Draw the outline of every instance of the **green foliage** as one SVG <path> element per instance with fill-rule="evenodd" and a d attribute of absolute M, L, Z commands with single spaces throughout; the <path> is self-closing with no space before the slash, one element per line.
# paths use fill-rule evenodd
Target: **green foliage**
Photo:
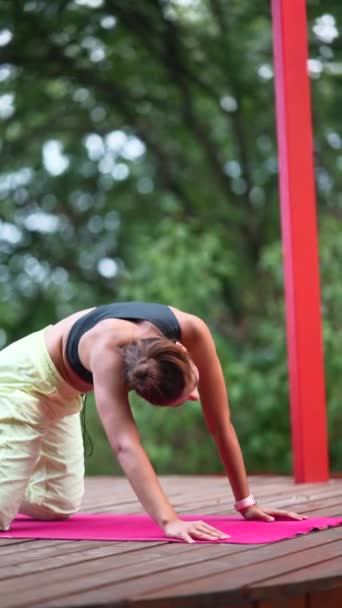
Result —
<path fill-rule="evenodd" d="M 149 300 L 154 301 L 161 298 L 166 303 L 173 302 L 175 306 L 188 311 L 193 310 L 196 314 L 205 316 L 209 306 L 214 316 L 219 314 L 222 304 L 220 300 L 221 283 L 223 278 L 235 274 L 234 263 L 234 254 L 229 252 L 224 253 L 222 240 L 219 233 L 209 232 L 204 233 L 196 227 L 196 222 L 182 223 L 176 223 L 167 217 L 159 223 L 157 232 L 153 237 L 153 243 L 150 235 L 145 234 L 139 235 L 136 241 L 133 253 L 134 257 L 131 264 L 132 271 L 123 276 L 120 294 L 123 299 Z"/>
<path fill-rule="evenodd" d="M 342 236 L 340 223 L 332 217 L 326 217 L 322 223 L 320 232 L 321 260 L 321 274 L 323 287 L 322 300 L 322 311 L 324 322 L 324 341 L 326 365 L 325 364 L 327 394 L 329 417 L 329 429 L 331 461 L 334 468 L 340 470 L 342 462 L 342 441 L 340 431 L 342 420 L 341 398 L 342 392 L 342 360 L 341 356 L 342 334 L 341 320 L 342 316 L 342 284 L 340 280 L 340 273 L 342 258 Z"/>
<path fill-rule="evenodd" d="M 272 43 L 269 2 L 238 0 L 195 0 L 186 3 L 175 0 L 64 0 L 15 0 L 1 3 L 0 129 L 2 161 L 0 179 L 0 345 L 10 341 L 81 308 L 118 299 L 158 300 L 203 316 L 213 331 L 227 381 L 232 412 L 249 471 L 288 471 L 291 465 L 290 452 L 286 347 L 284 320 L 272 65 Z M 340 38 L 334 33 L 342 18 L 342 5 L 339 1 L 308 0 L 308 13 L 320 235 L 324 329 L 332 463 L 335 470 L 342 466 L 342 447 L 340 438 L 341 350 L 341 194 L 342 142 L 340 132 L 341 88 L 339 84 L 342 63 Z M 190 404 L 176 411 L 158 409 L 134 399 L 133 408 L 145 445 L 160 472 L 206 472 L 222 470 L 198 406 Z M 98 421 L 94 405 L 89 398 L 89 427 L 95 440 L 95 454 L 86 462 L 89 473 L 117 471 Z"/>

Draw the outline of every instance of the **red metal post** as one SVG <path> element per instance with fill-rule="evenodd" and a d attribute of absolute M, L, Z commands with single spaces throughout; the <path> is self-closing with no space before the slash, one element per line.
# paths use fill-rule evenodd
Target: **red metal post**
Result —
<path fill-rule="evenodd" d="M 310 89 L 307 66 L 307 25 L 305 0 L 272 0 L 272 11 L 279 170 L 279 178 L 285 285 L 286 317 L 290 387 L 290 399 L 293 449 L 294 457 L 294 473 L 296 482 L 323 481 L 329 479 L 328 449 L 324 373 L 324 363 L 321 328 L 319 267 L 311 116 Z"/>

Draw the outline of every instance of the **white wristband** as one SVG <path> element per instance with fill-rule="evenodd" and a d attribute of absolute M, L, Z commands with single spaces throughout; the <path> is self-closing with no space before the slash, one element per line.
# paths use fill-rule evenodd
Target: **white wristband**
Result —
<path fill-rule="evenodd" d="M 249 495 L 249 496 L 235 503 L 234 507 L 236 511 L 240 512 L 256 504 L 256 500 L 252 494 Z"/>

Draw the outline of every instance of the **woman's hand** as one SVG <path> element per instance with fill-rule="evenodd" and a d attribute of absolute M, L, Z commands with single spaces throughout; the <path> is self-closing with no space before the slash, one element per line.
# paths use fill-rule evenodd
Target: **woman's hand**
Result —
<path fill-rule="evenodd" d="M 185 521 L 177 518 L 177 519 L 165 525 L 163 529 L 166 536 L 181 539 L 188 543 L 193 543 L 197 540 L 205 540 L 212 541 L 229 538 L 230 536 L 222 532 L 202 521 Z"/>
<path fill-rule="evenodd" d="M 255 520 L 271 522 L 277 519 L 284 520 L 302 520 L 307 519 L 307 516 L 284 510 L 280 510 L 270 507 L 265 507 L 257 505 L 254 505 L 244 510 L 241 514 L 246 520 Z"/>

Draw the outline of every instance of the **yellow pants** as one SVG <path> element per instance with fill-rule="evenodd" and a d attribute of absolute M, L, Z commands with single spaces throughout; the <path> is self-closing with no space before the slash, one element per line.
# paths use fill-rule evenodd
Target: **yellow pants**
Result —
<path fill-rule="evenodd" d="M 80 422 L 80 412 L 82 408 L 82 401 L 80 393 L 70 386 L 59 374 L 48 354 L 44 339 L 44 329 L 13 343 L 0 352 L 0 530 L 8 529 L 12 520 L 19 511 L 38 519 L 55 519 L 67 517 L 79 509 L 84 490 L 84 467 L 83 444 Z"/>

